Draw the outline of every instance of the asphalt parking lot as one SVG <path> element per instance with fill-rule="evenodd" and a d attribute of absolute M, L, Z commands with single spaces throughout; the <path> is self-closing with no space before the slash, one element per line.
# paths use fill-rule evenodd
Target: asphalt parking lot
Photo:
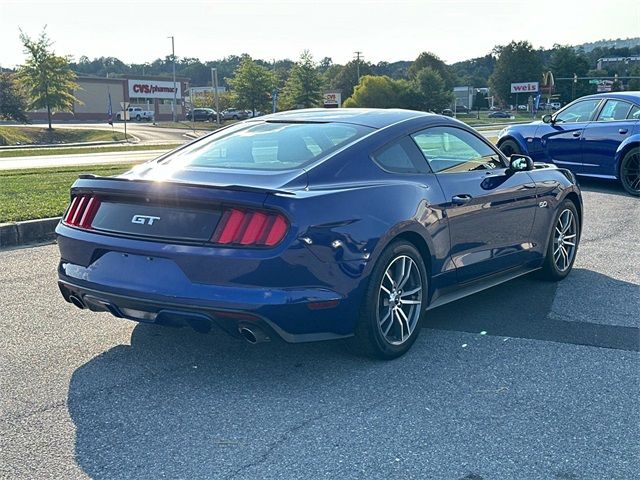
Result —
<path fill-rule="evenodd" d="M 527 276 L 433 311 L 414 348 L 401 359 L 384 363 L 353 357 L 338 343 L 291 345 L 272 343 L 253 346 L 236 339 L 145 325 L 78 310 L 60 298 L 55 281 L 57 249 L 52 245 L 0 252 L 0 478 L 76 478 L 373 479 L 633 479 L 640 470 L 640 200 L 627 196 L 614 184 L 584 181 L 585 225 L 575 269 L 565 281 L 551 285 Z"/>

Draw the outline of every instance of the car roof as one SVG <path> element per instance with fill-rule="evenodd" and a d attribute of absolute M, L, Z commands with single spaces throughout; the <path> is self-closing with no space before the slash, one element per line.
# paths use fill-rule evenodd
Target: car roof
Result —
<path fill-rule="evenodd" d="M 437 116 L 431 113 L 410 110 L 398 109 L 336 108 L 327 109 L 325 108 L 315 108 L 313 109 L 306 109 L 285 111 L 260 117 L 260 121 L 320 122 L 331 122 L 356 124 L 370 127 L 378 129 L 406 120 L 419 117 Z"/>
<path fill-rule="evenodd" d="M 601 98 L 609 98 L 629 101 L 635 103 L 640 104 L 640 91 L 628 91 L 624 92 L 610 92 L 600 93 L 579 98 L 580 100 L 588 98 L 592 98 L 596 99 Z"/>

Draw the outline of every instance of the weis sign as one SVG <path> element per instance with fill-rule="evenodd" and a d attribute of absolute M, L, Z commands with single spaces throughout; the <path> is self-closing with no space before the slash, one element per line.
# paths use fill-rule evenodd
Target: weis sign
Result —
<path fill-rule="evenodd" d="M 129 95 L 130 98 L 149 98 L 170 99 L 174 99 L 174 85 L 172 81 L 131 80 L 130 78 L 128 81 Z M 181 99 L 181 86 L 180 82 L 175 83 L 176 97 Z"/>
<path fill-rule="evenodd" d="M 539 82 L 524 82 L 520 83 L 511 83 L 511 93 L 534 93 L 539 91 Z"/>

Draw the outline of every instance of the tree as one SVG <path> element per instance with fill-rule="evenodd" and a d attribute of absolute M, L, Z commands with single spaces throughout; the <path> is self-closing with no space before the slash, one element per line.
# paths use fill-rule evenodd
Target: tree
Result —
<path fill-rule="evenodd" d="M 429 52 L 422 52 L 408 69 L 408 75 L 409 79 L 415 79 L 417 76 L 419 71 L 427 67 L 431 68 L 438 73 L 444 82 L 447 89 L 451 91 L 455 85 L 455 76 L 449 67 L 437 56 Z"/>
<path fill-rule="evenodd" d="M 589 63 L 586 57 L 577 53 L 573 46 L 566 46 L 554 45 L 550 59 L 549 68 L 552 72 L 555 78 L 572 78 L 575 74 L 579 77 L 585 76 L 589 70 Z M 572 101 L 574 97 L 574 86 L 572 81 L 556 81 L 555 90 L 556 94 L 559 94 L 563 104 Z M 579 97 L 591 93 L 590 85 L 586 81 L 578 82 L 575 85 L 575 97 Z"/>
<path fill-rule="evenodd" d="M 358 74 L 358 61 L 359 63 L 359 68 L 360 78 L 366 75 L 372 75 L 372 67 L 370 63 L 356 60 L 353 60 L 340 67 L 335 76 L 330 83 L 330 88 L 333 90 L 337 90 L 341 91 L 344 97 L 349 96 L 354 93 L 354 90 L 359 83 Z"/>
<path fill-rule="evenodd" d="M 270 96 L 275 84 L 275 79 L 273 73 L 263 66 L 259 65 L 248 55 L 243 55 L 241 62 L 233 78 L 227 79 L 227 82 L 230 86 L 236 99 L 237 107 L 251 109 L 255 115 L 256 110 L 266 110 L 270 101 Z"/>
<path fill-rule="evenodd" d="M 367 75 L 362 77 L 360 82 L 356 87 L 352 96 L 345 101 L 344 106 L 348 108 L 397 108 L 420 109 L 422 104 L 422 96 L 415 87 L 414 83 L 403 79 L 395 80 L 387 76 L 381 76 Z"/>
<path fill-rule="evenodd" d="M 455 63 L 451 67 L 455 75 L 460 78 L 460 85 L 463 85 L 475 87 L 484 87 L 488 86 L 488 80 L 495 67 L 496 59 L 493 55 L 488 54 L 484 56 L 472 59 Z"/>
<path fill-rule="evenodd" d="M 295 64 L 285 85 L 281 99 L 281 104 L 285 109 L 292 108 L 306 108 L 319 106 L 322 99 L 322 76 L 317 70 L 312 56 L 309 51 L 305 50 L 301 55 L 299 61 Z"/>
<path fill-rule="evenodd" d="M 430 67 L 425 67 L 417 72 L 414 80 L 416 88 L 421 96 L 421 109 L 427 111 L 440 112 L 450 104 L 453 98 L 452 90 L 447 87 L 444 80 L 436 70 Z"/>
<path fill-rule="evenodd" d="M 493 50 L 498 57 L 494 70 L 489 80 L 490 86 L 494 95 L 507 104 L 512 103 L 511 83 L 540 81 L 542 74 L 542 64 L 538 52 L 534 50 L 531 44 L 525 41 L 519 42 L 513 41 L 506 46 L 498 47 Z"/>
<path fill-rule="evenodd" d="M 355 88 L 353 94 L 344 102 L 344 106 L 348 108 L 397 108 L 399 103 L 399 87 L 396 82 L 387 76 L 379 76 L 367 75 L 362 77 L 360 82 Z"/>
<path fill-rule="evenodd" d="M 194 96 L 193 104 L 195 108 L 210 108 L 215 109 L 216 104 L 215 101 L 215 96 L 213 92 L 204 92 Z M 227 92 L 222 92 L 218 94 L 218 100 L 220 111 L 234 106 L 234 101 L 236 100 L 231 93 Z"/>
<path fill-rule="evenodd" d="M 28 120 L 25 113 L 26 109 L 26 100 L 18 88 L 13 74 L 0 72 L 0 119 L 9 120 L 13 120 L 27 124 Z"/>
<path fill-rule="evenodd" d="M 630 79 L 628 85 L 629 90 L 633 91 L 637 91 L 640 90 L 640 79 L 636 78 L 637 79 Z M 635 66 L 637 67 L 633 67 L 630 71 L 630 76 L 633 76 L 640 77 L 640 66 Z"/>
<path fill-rule="evenodd" d="M 27 58 L 26 63 L 18 68 L 18 79 L 29 100 L 28 109 L 35 109 L 46 108 L 49 128 L 51 130 L 51 116 L 54 111 L 72 111 L 75 98 L 73 92 L 78 86 L 75 82 L 76 75 L 69 67 L 69 57 L 56 55 L 51 49 L 52 44 L 44 29 L 37 40 L 33 40 L 21 31 L 20 39 L 23 44 Z"/>

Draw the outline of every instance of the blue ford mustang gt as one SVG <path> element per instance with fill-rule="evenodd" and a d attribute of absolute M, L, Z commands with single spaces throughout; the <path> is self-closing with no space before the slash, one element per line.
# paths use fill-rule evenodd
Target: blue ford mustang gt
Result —
<path fill-rule="evenodd" d="M 573 267 L 581 232 L 582 204 L 580 191 L 571 172 L 516 155 L 509 159 L 472 129 L 451 118 L 406 110 L 314 109 L 280 113 L 236 123 L 116 177 L 82 176 L 72 185 L 70 206 L 56 230 L 60 249 L 59 284 L 63 297 L 78 307 L 107 312 L 121 318 L 167 325 L 187 325 L 204 332 L 219 328 L 254 343 L 277 337 L 292 342 L 346 338 L 359 350 L 381 358 L 393 358 L 405 353 L 416 339 L 427 310 L 535 270 L 551 281 L 564 278 Z"/>
<path fill-rule="evenodd" d="M 577 175 L 620 180 L 626 191 L 633 195 L 640 196 L 640 92 L 621 92 L 583 96 L 552 115 L 546 115 L 541 122 L 510 126 L 499 133 L 498 146 L 508 156 L 515 153 L 528 155 L 535 161 L 544 161 L 569 169 Z"/>

